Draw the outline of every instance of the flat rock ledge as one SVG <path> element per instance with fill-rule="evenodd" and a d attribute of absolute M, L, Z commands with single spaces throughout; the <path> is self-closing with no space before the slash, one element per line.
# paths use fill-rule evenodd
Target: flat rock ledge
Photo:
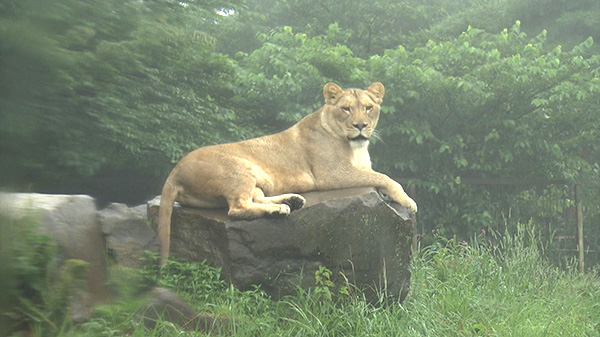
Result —
<path fill-rule="evenodd" d="M 315 272 L 323 265 L 332 271 L 332 280 L 339 283 L 348 282 L 364 291 L 369 301 L 376 301 L 381 294 L 403 300 L 408 292 L 410 284 L 410 264 L 412 229 L 412 221 L 406 209 L 396 204 L 388 204 L 374 188 L 356 188 L 350 189 L 307 193 L 303 194 L 307 200 L 305 207 L 282 218 L 259 219 L 248 221 L 228 219 L 225 209 L 211 210 L 175 206 L 172 219 L 171 238 L 171 257 L 194 262 L 207 261 L 218 267 L 222 267 L 223 275 L 228 282 L 241 289 L 247 289 L 253 285 L 258 285 L 275 298 L 296 293 L 298 286 L 305 287 L 315 286 Z M 148 218 L 156 224 L 160 196 L 148 202 Z"/>

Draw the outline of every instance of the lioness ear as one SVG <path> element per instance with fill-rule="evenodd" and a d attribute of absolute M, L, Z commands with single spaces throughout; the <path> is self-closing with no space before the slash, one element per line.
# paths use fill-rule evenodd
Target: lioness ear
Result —
<path fill-rule="evenodd" d="M 342 88 L 336 84 L 331 82 L 330 82 L 325 85 L 323 92 L 324 97 L 326 105 L 327 104 L 335 104 L 339 98 L 340 97 L 340 93 L 342 93 Z"/>
<path fill-rule="evenodd" d="M 379 82 L 374 82 L 376 83 L 371 84 L 367 90 L 367 92 L 371 94 L 371 98 L 373 99 L 375 103 L 380 104 L 382 103 L 382 99 L 385 93 L 385 90 L 383 84 Z"/>

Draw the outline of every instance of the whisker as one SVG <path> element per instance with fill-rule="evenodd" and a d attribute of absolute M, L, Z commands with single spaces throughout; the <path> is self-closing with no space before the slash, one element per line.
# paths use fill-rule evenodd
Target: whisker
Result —
<path fill-rule="evenodd" d="M 385 146 L 387 147 L 387 145 L 383 139 L 380 135 L 378 131 L 379 130 L 374 130 L 372 134 L 371 133 L 371 138 L 372 138 L 378 142 L 380 142 Z"/>

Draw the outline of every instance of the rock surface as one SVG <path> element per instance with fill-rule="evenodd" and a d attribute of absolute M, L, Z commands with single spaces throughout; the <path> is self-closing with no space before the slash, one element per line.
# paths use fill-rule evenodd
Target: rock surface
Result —
<path fill-rule="evenodd" d="M 53 195 L 29 193 L 0 193 L 0 212 L 16 218 L 29 217 L 36 221 L 39 225 L 39 234 L 47 235 L 55 239 L 59 247 L 61 256 L 64 260 L 69 259 L 80 259 L 89 263 L 87 274 L 87 289 L 89 296 L 81 299 L 86 303 L 77 303 L 71 304 L 81 308 L 88 308 L 94 303 L 104 298 L 106 290 L 104 286 L 106 278 L 105 244 L 96 213 L 96 206 L 93 198 L 85 195 Z"/>
<path fill-rule="evenodd" d="M 229 321 L 225 319 L 216 319 L 210 316 L 196 313 L 194 309 L 170 290 L 156 287 L 151 290 L 145 305 L 137 314 L 137 318 L 150 330 L 154 330 L 158 321 L 163 320 L 170 322 L 189 331 L 200 331 L 206 333 L 211 333 L 227 332 L 229 329 Z"/>
<path fill-rule="evenodd" d="M 377 291 L 384 290 L 387 295 L 398 297 L 402 300 L 406 295 L 410 284 L 411 222 L 407 210 L 396 204 L 390 205 L 373 188 L 357 188 L 304 194 L 307 200 L 305 207 L 283 218 L 258 219 L 249 221 L 232 221 L 226 215 L 226 210 L 208 210 L 176 206 L 173 213 L 171 235 L 171 255 L 180 259 L 199 262 L 205 260 L 223 268 L 223 273 L 227 280 L 237 287 L 243 289 L 256 284 L 276 298 L 294 293 L 297 285 L 309 286 L 314 284 L 315 273 L 321 265 L 327 267 L 339 278 L 341 272 L 352 284 L 365 289 L 370 300 L 376 300 Z M 160 197 L 148 202 L 148 217 L 156 223 Z"/>
<path fill-rule="evenodd" d="M 158 252 L 159 246 L 158 239 L 155 232 L 148 224 L 146 213 L 147 207 L 144 205 L 128 209 L 127 205 L 118 203 L 113 203 L 98 212 L 98 217 L 101 225 L 102 231 L 106 239 L 108 253 L 117 265 L 133 268 L 141 268 L 145 250 Z"/>

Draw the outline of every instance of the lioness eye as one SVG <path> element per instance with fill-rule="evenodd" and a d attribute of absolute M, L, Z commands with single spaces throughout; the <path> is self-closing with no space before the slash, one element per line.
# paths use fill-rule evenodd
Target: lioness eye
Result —
<path fill-rule="evenodd" d="M 347 113 L 350 113 L 350 108 L 348 107 L 343 107 L 341 108 L 342 110 L 343 111 Z"/>
<path fill-rule="evenodd" d="M 365 109 L 367 113 L 372 112 L 370 111 L 374 108 L 372 106 L 369 106 L 365 107 Z"/>

